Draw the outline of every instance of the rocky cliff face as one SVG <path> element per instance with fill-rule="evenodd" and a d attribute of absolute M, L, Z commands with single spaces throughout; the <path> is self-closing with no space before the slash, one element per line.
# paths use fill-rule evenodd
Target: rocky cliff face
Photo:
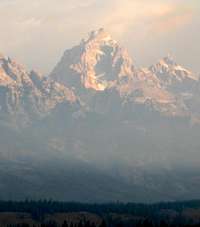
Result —
<path fill-rule="evenodd" d="M 91 32 L 88 39 L 84 40 L 77 46 L 65 52 L 61 60 L 55 68 L 51 74 L 51 77 L 63 83 L 78 89 L 78 85 L 83 87 L 87 89 L 92 89 L 96 91 L 102 91 L 108 88 L 119 85 L 126 84 L 133 79 L 134 75 L 134 66 L 131 58 L 130 58 L 126 49 L 119 46 L 117 42 L 111 38 L 111 36 L 102 29 Z"/>
<path fill-rule="evenodd" d="M 149 68 L 151 72 L 155 74 L 160 81 L 160 84 L 172 92 L 176 93 L 181 92 L 194 92 L 195 86 L 198 84 L 199 78 L 191 72 L 175 62 L 171 56 L 167 56 L 159 61 L 159 62 Z"/>
<path fill-rule="evenodd" d="M 0 55 L 0 97 L 1 115 L 8 113 L 26 118 L 44 116 L 51 112 L 58 104 L 63 103 L 73 104 L 82 100 L 82 103 L 88 110 L 101 113 L 107 113 L 114 108 L 124 112 L 124 106 L 131 106 L 132 110 L 140 106 L 145 107 L 146 110 L 157 112 L 164 116 L 172 117 L 176 116 L 183 117 L 199 119 L 200 111 L 197 104 L 200 96 L 199 87 L 199 78 L 191 72 L 175 62 L 169 55 L 148 68 L 136 68 L 132 59 L 129 55 L 127 50 L 119 45 L 109 34 L 102 29 L 91 32 L 88 38 L 84 40 L 78 45 L 69 50 L 67 50 L 48 78 L 42 76 L 36 72 L 28 72 L 24 67 L 13 60 Z"/>
<path fill-rule="evenodd" d="M 115 93 L 122 104 L 129 102 L 129 105 L 134 105 L 136 104 L 148 106 L 155 111 L 168 116 L 189 116 L 192 112 L 189 106 L 185 100 L 189 97 L 192 98 L 194 93 L 197 88 L 199 81 L 198 77 L 188 70 L 174 62 L 174 60 L 169 56 L 162 59 L 156 64 L 148 68 L 139 69 L 134 66 L 134 62 L 129 55 L 127 50 L 119 45 L 111 36 L 102 29 L 91 32 L 88 39 L 84 40 L 77 46 L 65 52 L 61 60 L 50 75 L 51 78 L 61 83 L 69 86 L 73 88 L 75 93 L 83 99 L 89 107 L 92 98 L 92 103 L 96 102 L 95 94 L 98 96 L 103 94 L 110 93 L 115 89 Z"/>
<path fill-rule="evenodd" d="M 0 57 L 0 116 L 4 116 L 13 118 L 17 117 L 21 117 L 21 120 L 25 122 L 35 117 L 41 117 L 46 115 L 50 112 L 55 108 L 57 104 L 62 103 L 67 103 L 72 104 L 78 101 L 72 90 L 68 89 L 67 87 L 60 84 L 42 76 L 38 73 L 34 71 L 28 72 L 23 66 L 19 64 L 15 61 L 2 55 Z"/>

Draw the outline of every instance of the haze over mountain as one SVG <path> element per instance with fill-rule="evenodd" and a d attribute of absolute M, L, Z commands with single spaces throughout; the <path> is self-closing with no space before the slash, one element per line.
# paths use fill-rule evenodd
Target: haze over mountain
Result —
<path fill-rule="evenodd" d="M 61 59 L 49 76 L 43 76 L 34 71 L 29 72 L 22 66 L 15 61 L 2 55 L 0 61 L 0 141 L 1 145 L 0 154 L 0 199 L 47 198 L 66 200 L 101 202 L 110 201 L 136 201 L 144 202 L 164 200 L 191 199 L 200 197 L 199 171 L 200 145 L 199 137 L 200 127 L 200 88 L 199 77 L 184 67 L 175 62 L 171 56 L 165 57 L 153 65 L 146 68 L 137 68 L 128 51 L 124 48 L 103 29 L 99 29 L 90 33 L 88 38 L 82 40 L 80 44 L 65 51 Z"/>

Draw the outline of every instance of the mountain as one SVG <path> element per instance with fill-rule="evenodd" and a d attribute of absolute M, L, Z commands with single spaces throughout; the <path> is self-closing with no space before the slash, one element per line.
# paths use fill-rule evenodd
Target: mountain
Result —
<path fill-rule="evenodd" d="M 63 103 L 74 104 L 79 101 L 74 94 L 72 90 L 64 86 L 45 77 L 34 71 L 29 72 L 21 65 L 15 61 L 2 55 L 0 57 L 0 116 L 5 119 L 5 117 L 13 120 L 17 119 L 25 124 L 26 122 L 28 123 L 30 119 L 38 117 L 42 117 L 46 115 L 54 109 L 58 104 Z"/>
<path fill-rule="evenodd" d="M 110 87 L 116 86 L 122 84 L 126 84 L 133 79 L 134 73 L 134 66 L 132 60 L 129 56 L 126 49 L 120 47 L 116 41 L 112 39 L 110 35 L 103 30 L 105 29 L 99 29 L 101 30 L 91 32 L 88 39 L 82 40 L 80 44 L 69 50 L 65 51 L 65 52 L 61 60 L 58 64 L 53 71 L 50 76 L 51 77 L 60 82 L 69 86 L 73 86 L 76 90 L 82 86 L 87 89 L 92 89 L 96 91 L 102 91 Z"/>
<path fill-rule="evenodd" d="M 128 102 L 131 105 L 140 105 L 147 106 L 154 110 L 159 112 L 164 115 L 171 116 L 183 116 L 188 117 L 191 113 L 188 105 L 184 102 L 185 96 L 191 96 L 199 84 L 199 78 L 183 67 L 175 63 L 170 56 L 164 58 L 154 65 L 148 68 L 137 68 L 129 55 L 127 50 L 119 45 L 104 29 L 99 29 L 101 30 L 90 32 L 88 39 L 82 40 L 80 44 L 68 50 L 66 50 L 63 56 L 50 75 L 50 78 L 73 88 L 74 92 L 84 100 L 88 106 L 99 104 L 95 102 L 100 98 L 92 98 L 90 97 L 102 96 L 102 94 L 115 92 L 116 98 L 123 104 Z"/>
<path fill-rule="evenodd" d="M 174 61 L 171 56 L 165 57 L 152 66 L 145 68 L 137 68 L 128 52 L 103 29 L 90 33 L 88 38 L 84 39 L 76 46 L 66 51 L 49 76 L 43 76 L 34 71 L 30 72 L 13 60 L 1 54 L 0 61 L 0 163 L 0 199 L 48 198 L 89 202 L 124 201 L 151 202 L 163 200 L 191 199 L 200 197 L 199 183 L 200 171 L 199 165 L 200 155 L 199 151 L 200 145 L 199 135 L 200 131 L 200 88 L 199 77 Z"/>
<path fill-rule="evenodd" d="M 160 81 L 160 84 L 164 87 L 165 87 L 169 90 L 176 93 L 187 92 L 194 92 L 199 80 L 199 78 L 191 72 L 175 62 L 171 56 L 170 55 L 162 59 L 156 64 L 150 67 L 150 71 L 155 74 Z"/>

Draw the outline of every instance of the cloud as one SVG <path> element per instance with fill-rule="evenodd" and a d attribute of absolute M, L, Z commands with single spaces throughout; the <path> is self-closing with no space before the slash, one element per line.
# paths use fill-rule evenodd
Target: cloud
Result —
<path fill-rule="evenodd" d="M 118 3 L 112 4 L 112 9 L 110 9 L 110 13 L 102 16 L 102 23 L 105 24 L 115 32 L 119 34 L 123 34 L 127 32 L 131 29 L 133 30 L 136 29 L 137 31 L 139 26 L 143 26 L 147 31 L 156 32 L 169 32 L 170 30 L 177 29 L 182 26 L 186 24 L 192 19 L 193 13 L 190 7 L 188 8 L 181 6 L 179 2 L 173 1 L 175 2 L 167 1 L 155 1 L 157 0 L 149 1 L 144 0 L 138 1 L 127 0 L 121 1 L 114 1 Z"/>
<path fill-rule="evenodd" d="M 7 18 L 6 22 L 8 26 L 11 26 L 14 31 L 23 30 L 24 25 L 24 32 L 32 27 L 39 27 L 48 32 L 51 28 L 55 31 L 60 30 L 65 31 L 70 28 L 75 28 L 88 29 L 91 27 L 105 27 L 112 31 L 113 33 L 118 35 L 127 32 L 130 28 L 133 29 L 140 23 L 146 24 L 146 26 L 152 23 L 154 28 L 161 26 L 166 23 L 170 24 L 170 21 L 174 18 L 180 20 L 180 15 L 172 15 L 177 9 L 177 4 L 167 0 L 166 1 L 152 0 L 151 1 L 143 0 L 88 0 L 83 1 L 77 0 L 58 0 L 60 1 L 52 0 L 53 1 L 45 0 L 36 0 L 32 1 L 22 0 L 1 0 L 0 5 L 1 14 L 0 15 L 1 23 Z M 174 17 L 166 19 L 166 15 L 171 15 Z M 155 25 L 158 20 L 158 25 Z M 178 26 L 181 23 L 177 23 Z M 186 17 L 184 19 L 185 22 Z"/>
<path fill-rule="evenodd" d="M 174 7 L 171 7 L 171 10 L 162 15 L 153 22 L 152 25 L 151 32 L 156 32 L 159 34 L 163 33 L 167 33 L 175 31 L 178 29 L 182 28 L 191 23 L 194 15 L 194 10 L 191 8 L 190 7 L 186 8 L 177 4 L 178 5 L 174 5 Z"/>
<path fill-rule="evenodd" d="M 30 29 L 32 29 L 34 27 L 39 27 L 41 24 L 42 23 L 41 20 L 40 20 L 36 18 L 32 17 L 33 18 L 28 18 L 24 20 L 18 21 L 16 22 L 16 26 L 19 26 L 17 25 L 21 26 L 26 27 Z"/>
<path fill-rule="evenodd" d="M 152 29 L 160 34 L 161 33 L 165 33 L 175 31 L 180 28 L 181 28 L 190 23 L 191 20 L 192 22 L 192 13 L 186 13 L 184 14 L 178 15 L 174 15 L 170 17 L 165 18 L 161 18 L 161 20 L 153 25 Z"/>

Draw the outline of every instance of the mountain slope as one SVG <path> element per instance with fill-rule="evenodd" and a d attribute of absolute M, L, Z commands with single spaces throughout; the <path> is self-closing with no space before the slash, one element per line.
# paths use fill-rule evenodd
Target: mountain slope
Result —
<path fill-rule="evenodd" d="M 33 71 L 29 72 L 21 65 L 15 61 L 7 57 L 1 55 L 0 60 L 0 116 L 5 117 L 3 116 L 20 119 L 25 122 L 32 118 L 44 116 L 50 112 L 60 103 L 65 103 L 72 104 L 78 102 L 77 98 L 74 94 L 72 90 L 60 84 L 42 76 L 36 72 Z"/>
<path fill-rule="evenodd" d="M 99 30 L 91 32 L 88 39 L 84 40 L 78 45 L 71 49 L 65 51 L 63 56 L 50 75 L 51 78 L 65 85 L 72 87 L 75 93 L 82 98 L 87 105 L 91 107 L 91 105 L 98 105 L 96 96 L 102 96 L 102 94 L 111 93 L 115 90 L 116 99 L 118 99 L 121 104 L 123 110 L 123 104 L 129 102 L 129 105 L 138 105 L 149 106 L 151 110 L 157 111 L 164 115 L 173 116 L 187 117 L 192 113 L 184 101 L 184 94 L 185 94 L 194 90 L 198 83 L 198 78 L 190 72 L 174 62 L 170 57 L 166 57 L 153 66 L 146 68 L 139 69 L 134 66 L 134 62 L 129 55 L 127 50 L 119 45 L 111 36 L 102 29 Z M 180 92 L 177 91 L 179 88 Z"/>
<path fill-rule="evenodd" d="M 134 72 L 134 68 L 132 60 L 128 55 L 127 50 L 119 46 L 117 42 L 111 38 L 111 36 L 102 29 L 91 32 L 88 39 L 84 40 L 77 46 L 65 52 L 61 60 L 50 75 L 53 78 L 69 86 L 73 86 L 76 90 L 81 85 L 87 89 L 92 89 L 97 91 L 101 91 L 113 86 L 120 84 L 126 84 L 133 78 Z"/>
<path fill-rule="evenodd" d="M 161 85 L 165 87 L 173 92 L 177 93 L 180 92 L 194 92 L 196 86 L 198 81 L 199 81 L 199 78 L 191 72 L 175 62 L 171 56 L 167 56 L 159 61 L 158 63 L 150 67 L 149 69 L 159 78 Z"/>

